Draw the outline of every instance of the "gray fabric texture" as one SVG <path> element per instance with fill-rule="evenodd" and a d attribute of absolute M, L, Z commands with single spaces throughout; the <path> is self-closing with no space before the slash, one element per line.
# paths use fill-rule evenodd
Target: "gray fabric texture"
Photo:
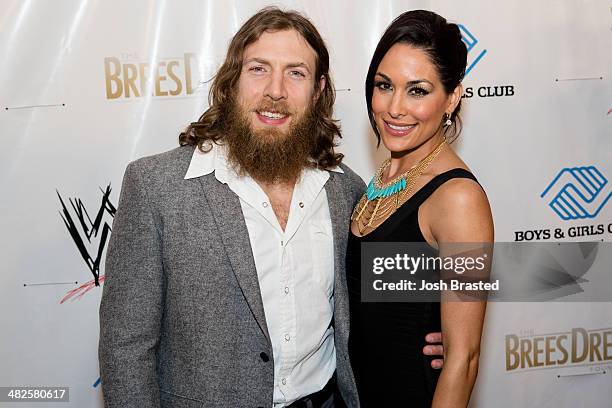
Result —
<path fill-rule="evenodd" d="M 273 392 L 273 358 L 256 271 L 247 230 L 238 197 L 212 174 L 188 180 L 184 179 L 194 147 L 180 147 L 165 153 L 140 159 L 127 165 L 106 259 L 105 280 L 100 310 L 99 359 L 105 407 L 271 407 Z M 365 187 L 363 180 L 343 164 L 344 174 L 332 172 L 326 186 L 334 236 L 335 260 L 334 313 L 338 385 L 345 402 L 351 407 L 359 406 L 347 349 L 349 326 L 347 287 L 344 266 L 350 214 Z"/>

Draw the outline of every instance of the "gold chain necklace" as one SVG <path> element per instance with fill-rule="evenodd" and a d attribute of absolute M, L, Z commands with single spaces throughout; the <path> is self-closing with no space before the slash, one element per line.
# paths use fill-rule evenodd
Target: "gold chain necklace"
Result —
<path fill-rule="evenodd" d="M 382 183 L 382 176 L 384 172 L 391 163 L 391 158 L 385 160 L 376 172 L 368 188 L 368 190 L 362 197 L 355 208 L 351 217 L 351 220 L 356 222 L 359 234 L 363 236 L 363 232 L 369 228 L 375 229 L 400 207 L 405 203 L 410 196 L 413 190 L 417 179 L 435 159 L 442 149 L 446 144 L 446 139 L 443 139 L 441 143 L 429 154 L 419 162 L 403 173 L 386 183 Z"/>

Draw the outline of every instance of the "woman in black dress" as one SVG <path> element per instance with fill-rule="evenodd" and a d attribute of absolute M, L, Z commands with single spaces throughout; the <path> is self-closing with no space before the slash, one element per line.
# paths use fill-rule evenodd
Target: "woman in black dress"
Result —
<path fill-rule="evenodd" d="M 377 137 L 390 152 L 390 157 L 381 165 L 353 214 L 347 254 L 347 279 L 350 297 L 351 317 L 349 348 L 362 407 L 467 407 L 477 373 L 481 334 L 486 306 L 485 302 L 444 302 L 424 303 L 362 303 L 360 268 L 361 242 L 421 242 L 429 244 L 430 255 L 446 256 L 444 243 L 485 243 L 493 241 L 493 223 L 486 195 L 466 165 L 448 145 L 457 135 L 462 91 L 461 82 L 465 73 L 467 52 L 458 27 L 433 12 L 419 10 L 404 13 L 392 22 L 379 42 L 371 62 L 366 81 L 366 100 L 371 124 Z M 442 371 L 432 369 L 429 358 L 421 354 L 426 333 L 441 331 L 445 353 Z"/>

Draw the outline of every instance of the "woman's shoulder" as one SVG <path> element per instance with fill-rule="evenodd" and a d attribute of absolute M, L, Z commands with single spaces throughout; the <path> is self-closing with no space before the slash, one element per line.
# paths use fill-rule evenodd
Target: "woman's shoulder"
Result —
<path fill-rule="evenodd" d="M 445 213 L 452 212 L 463 212 L 480 205 L 488 202 L 485 191 L 479 183 L 473 172 L 465 165 L 459 166 L 450 166 L 440 171 L 434 178 L 438 180 L 439 185 L 433 193 L 430 202 L 434 207 L 439 207 L 439 210 Z"/>
<path fill-rule="evenodd" d="M 466 240 L 470 241 L 475 239 L 484 241 L 493 232 L 491 209 L 485 192 L 468 167 L 464 166 L 448 168 L 440 172 L 436 177 L 445 179 L 443 183 L 434 191 L 423 207 L 422 215 L 426 224 L 430 226 L 430 231 L 440 239 L 445 241 Z"/>

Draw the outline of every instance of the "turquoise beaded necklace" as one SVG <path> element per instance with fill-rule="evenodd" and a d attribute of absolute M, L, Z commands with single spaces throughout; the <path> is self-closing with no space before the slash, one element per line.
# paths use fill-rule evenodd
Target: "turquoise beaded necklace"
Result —
<path fill-rule="evenodd" d="M 415 181 L 436 157 L 440 152 L 447 140 L 444 137 L 442 142 L 427 156 L 409 169 L 387 183 L 383 184 L 382 179 L 383 172 L 388 168 L 391 162 L 391 158 L 387 159 L 379 168 L 372 179 L 369 183 L 366 191 L 355 208 L 351 217 L 351 220 L 356 222 L 360 235 L 369 227 L 377 226 L 379 221 L 385 219 L 397 209 L 403 201 L 403 191 L 406 191 L 408 195 L 414 187 Z M 375 207 L 366 214 L 366 221 L 361 220 L 365 210 L 369 207 L 369 203 L 376 201 Z M 383 200 L 394 195 L 396 200 Z"/>
<path fill-rule="evenodd" d="M 376 186 L 376 176 L 374 176 L 367 186 L 367 190 L 366 192 L 368 200 L 372 201 L 373 200 L 379 198 L 384 198 L 388 197 L 405 189 L 407 185 L 405 175 L 395 182 L 389 185 L 380 188 Z"/>
<path fill-rule="evenodd" d="M 390 182 L 382 186 L 382 174 L 389 165 L 391 161 L 389 157 L 380 167 L 367 186 L 366 195 L 368 200 L 372 201 L 379 198 L 386 198 L 402 191 L 405 190 L 408 184 L 406 178 L 415 168 L 428 161 L 432 156 L 435 157 L 442 145 L 446 142 L 446 138 L 443 138 L 442 142 L 425 158 L 415 165 Z"/>

